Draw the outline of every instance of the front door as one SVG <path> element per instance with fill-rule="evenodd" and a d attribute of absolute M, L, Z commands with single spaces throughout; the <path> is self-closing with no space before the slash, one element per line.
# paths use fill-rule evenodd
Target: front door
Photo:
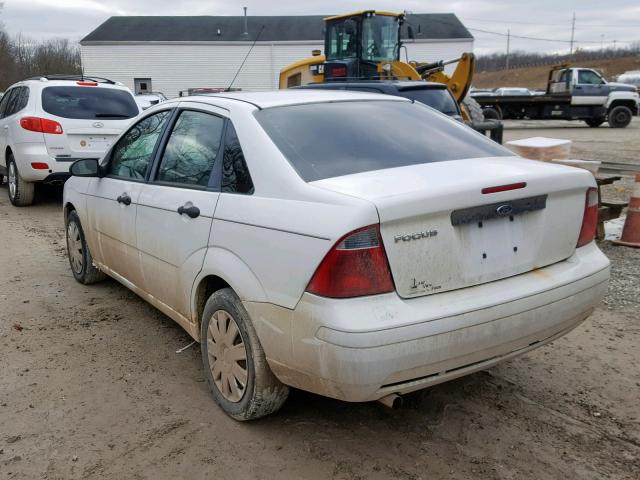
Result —
<path fill-rule="evenodd" d="M 577 80 L 573 90 L 572 104 L 577 105 L 587 105 L 602 106 L 606 103 L 608 95 L 608 91 L 602 78 L 595 72 L 589 69 L 577 69 Z"/>
<path fill-rule="evenodd" d="M 190 295 L 193 282 L 202 267 L 207 246 L 213 217 L 219 195 L 219 180 L 212 173 L 220 160 L 221 139 L 225 123 L 221 110 L 199 104 L 191 105 L 181 104 L 175 122 L 151 175 L 150 182 L 143 187 L 139 200 L 137 219 L 137 244 L 141 256 L 145 290 L 158 300 L 184 317 L 190 318 Z"/>
<path fill-rule="evenodd" d="M 107 166 L 108 172 L 106 177 L 93 179 L 88 197 L 88 207 L 90 222 L 90 232 L 89 245 L 94 253 L 95 260 L 107 267 L 125 280 L 141 288 L 142 280 L 139 257 L 136 246 L 135 221 L 140 194 L 150 168 L 156 147 L 171 114 L 169 109 L 151 115 L 138 122 L 120 138 L 110 153 Z"/>

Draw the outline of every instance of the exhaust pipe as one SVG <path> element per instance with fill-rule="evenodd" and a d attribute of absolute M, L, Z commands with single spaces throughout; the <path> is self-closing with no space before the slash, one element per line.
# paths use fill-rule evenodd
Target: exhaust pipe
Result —
<path fill-rule="evenodd" d="M 377 400 L 382 404 L 392 409 L 398 409 L 402 408 L 403 404 L 403 398 L 399 395 L 395 393 L 390 394 Z"/>

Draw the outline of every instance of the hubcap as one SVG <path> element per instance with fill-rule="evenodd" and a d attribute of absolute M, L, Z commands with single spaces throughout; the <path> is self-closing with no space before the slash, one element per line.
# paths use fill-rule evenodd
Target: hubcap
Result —
<path fill-rule="evenodd" d="M 9 165 L 8 174 L 9 193 L 11 198 L 15 198 L 16 190 L 16 172 L 15 165 L 12 161 Z"/>
<path fill-rule="evenodd" d="M 72 221 L 68 223 L 67 232 L 67 237 L 68 253 L 71 266 L 73 270 L 76 274 L 80 274 L 82 272 L 83 264 L 83 248 L 79 229 L 76 222 Z"/>
<path fill-rule="evenodd" d="M 247 365 L 245 345 L 236 323 L 232 316 L 224 310 L 218 310 L 212 315 L 207 332 L 207 349 L 212 376 L 216 387 L 226 400 L 236 403 L 241 400 L 245 391 L 247 383 Z"/>

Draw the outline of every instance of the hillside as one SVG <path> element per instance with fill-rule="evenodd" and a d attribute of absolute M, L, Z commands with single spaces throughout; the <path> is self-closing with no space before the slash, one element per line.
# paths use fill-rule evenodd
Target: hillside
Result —
<path fill-rule="evenodd" d="M 547 77 L 550 66 L 533 67 L 487 72 L 475 72 L 473 86 L 477 88 L 520 87 L 543 89 L 546 85 Z M 629 70 L 640 70 L 640 56 L 625 57 L 612 59 L 585 61 L 572 66 L 595 68 L 604 74 L 605 78 L 609 79 L 613 76 L 618 75 Z"/>

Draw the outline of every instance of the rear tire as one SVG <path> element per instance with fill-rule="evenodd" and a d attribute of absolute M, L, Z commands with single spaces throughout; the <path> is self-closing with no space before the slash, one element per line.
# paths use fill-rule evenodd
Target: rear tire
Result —
<path fill-rule="evenodd" d="M 214 292 L 206 302 L 201 321 L 201 350 L 206 378 L 215 401 L 228 416 L 240 421 L 253 420 L 270 414 L 281 408 L 288 396 L 289 388 L 278 380 L 271 371 L 259 340 L 249 316 L 237 295 L 229 287 Z"/>
<path fill-rule="evenodd" d="M 596 128 L 603 124 L 605 120 L 603 119 L 588 119 L 584 121 L 588 126 L 592 128 Z"/>
<path fill-rule="evenodd" d="M 624 128 L 628 126 L 631 121 L 633 116 L 632 112 L 630 108 L 622 105 L 616 106 L 611 109 L 608 114 L 608 123 L 611 128 Z"/>
<path fill-rule="evenodd" d="M 462 100 L 462 104 L 465 108 L 470 117 L 471 122 L 482 122 L 486 119 L 482 108 L 478 102 L 473 98 L 468 95 Z"/>
<path fill-rule="evenodd" d="M 502 120 L 502 116 L 500 112 L 496 109 L 492 107 L 488 107 L 483 109 L 484 118 L 488 120 Z"/>
<path fill-rule="evenodd" d="M 16 165 L 13 155 L 10 152 L 7 157 L 8 188 L 9 198 L 11 202 L 14 206 L 28 206 L 33 204 L 34 196 L 34 183 L 25 181 L 21 176 Z"/>
<path fill-rule="evenodd" d="M 68 214 L 65 224 L 66 228 L 66 235 L 67 251 L 70 265 L 74 278 L 79 282 L 86 285 L 95 283 L 105 279 L 106 275 L 95 267 L 91 254 L 87 245 L 82 227 L 77 212 L 74 210 Z"/>

